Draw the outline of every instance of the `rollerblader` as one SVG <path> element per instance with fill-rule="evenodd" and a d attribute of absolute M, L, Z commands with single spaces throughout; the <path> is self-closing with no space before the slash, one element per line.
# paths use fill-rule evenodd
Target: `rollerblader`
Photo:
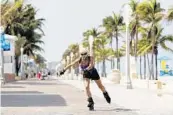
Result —
<path fill-rule="evenodd" d="M 76 63 L 78 61 L 82 71 L 82 73 L 83 75 L 85 88 L 88 99 L 87 98 L 89 110 L 93 111 L 94 109 L 94 103 L 90 89 L 90 80 L 94 80 L 98 87 L 102 92 L 105 99 L 106 99 L 107 103 L 111 103 L 111 99 L 108 93 L 102 83 L 99 75 L 95 67 L 94 68 L 93 56 L 88 55 L 88 52 L 85 50 L 80 53 L 80 57 L 79 60 L 78 60 L 75 62 L 73 63 Z M 61 71 L 60 74 L 60 75 L 64 74 L 65 70 L 69 67 L 67 67 Z"/>

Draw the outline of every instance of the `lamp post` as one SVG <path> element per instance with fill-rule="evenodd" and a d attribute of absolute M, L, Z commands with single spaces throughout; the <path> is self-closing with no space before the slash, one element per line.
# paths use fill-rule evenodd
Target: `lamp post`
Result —
<path fill-rule="evenodd" d="M 67 67 L 70 63 L 70 56 L 68 54 L 67 59 Z M 68 73 L 67 79 L 71 79 L 68 77 L 70 77 L 69 73 L 70 75 L 70 69 L 67 69 L 67 75 Z"/>
<path fill-rule="evenodd" d="M 21 80 L 23 76 L 23 49 L 24 51 L 23 47 L 20 48 L 21 54 Z"/>
<path fill-rule="evenodd" d="M 60 70 L 61 70 L 65 67 L 66 63 L 66 60 L 65 62 L 66 59 L 63 59 L 61 62 L 60 66 Z M 66 78 L 64 74 L 63 76 L 64 80 Z"/>
<path fill-rule="evenodd" d="M 78 51 L 79 55 L 80 57 L 80 54 L 84 48 L 82 42 L 79 44 L 79 53 Z M 80 66 L 78 66 L 78 70 L 79 74 L 78 72 L 79 75 L 78 80 L 83 81 L 83 78 L 80 71 Z M 81 88 L 83 86 L 83 82 L 81 82 Z"/>
<path fill-rule="evenodd" d="M 89 39 L 90 52 L 90 56 L 94 56 L 93 49 L 93 44 L 94 40 L 93 36 L 90 36 Z"/>
<path fill-rule="evenodd" d="M 126 5 L 125 9 L 126 7 L 125 11 L 126 10 L 125 20 L 126 26 L 126 71 L 127 85 L 127 89 L 132 89 L 132 85 L 130 75 L 130 59 L 129 48 L 130 50 L 129 45 L 129 30 L 130 16 L 130 9 L 128 5 Z"/>
<path fill-rule="evenodd" d="M 3 60 L 4 60 L 3 52 L 3 48 L 1 47 L 0 51 L 1 50 L 0 52 L 1 58 L 0 62 L 1 61 L 0 69 L 2 69 L 0 71 L 2 72 L 0 73 L 2 78 L 0 78 L 4 80 L 4 84 L 5 83 L 4 74 L 4 64 Z"/>
<path fill-rule="evenodd" d="M 93 46 L 94 40 L 93 36 L 89 36 L 89 43 L 90 49 L 89 53 L 90 51 L 90 56 L 94 57 L 93 58 L 93 62 L 95 63 L 94 56 Z"/>
<path fill-rule="evenodd" d="M 71 65 L 71 78 L 73 81 L 73 74 L 74 72 L 73 65 Z M 71 64 L 73 61 L 73 55 L 74 57 L 73 52 L 71 52 L 70 54 L 71 60 Z"/>

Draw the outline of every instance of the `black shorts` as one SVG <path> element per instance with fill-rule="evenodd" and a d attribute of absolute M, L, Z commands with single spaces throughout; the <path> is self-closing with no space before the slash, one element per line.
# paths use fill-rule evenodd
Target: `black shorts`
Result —
<path fill-rule="evenodd" d="M 83 77 L 86 78 L 93 80 L 99 80 L 100 78 L 99 73 L 98 75 L 97 69 L 94 68 L 90 70 L 89 71 L 87 75 L 85 74 L 83 74 Z"/>

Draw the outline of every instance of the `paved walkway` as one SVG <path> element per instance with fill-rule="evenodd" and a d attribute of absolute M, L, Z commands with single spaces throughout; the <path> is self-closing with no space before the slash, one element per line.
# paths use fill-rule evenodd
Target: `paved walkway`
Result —
<path fill-rule="evenodd" d="M 163 96 L 159 97 L 158 95 L 157 97 L 157 91 L 140 88 L 135 87 L 135 88 L 130 90 L 126 89 L 126 86 L 117 84 L 114 84 L 105 79 L 102 80 L 102 81 L 109 93 L 112 98 L 112 101 L 118 105 L 125 107 L 132 110 L 137 110 L 136 112 L 140 115 L 173 115 L 173 95 L 168 93 L 163 93 Z M 57 78 L 61 81 L 68 84 L 72 85 L 77 88 L 81 90 L 84 90 L 83 84 L 81 80 L 65 80 L 62 78 Z M 94 82 L 91 84 L 91 88 L 92 94 L 96 96 L 101 98 L 102 96 L 95 83 Z"/>
<path fill-rule="evenodd" d="M 2 113 L 0 114 L 5 115 L 137 115 L 137 110 L 128 109 L 123 107 L 121 107 L 113 103 L 111 105 L 107 104 L 104 98 L 102 97 L 98 97 L 94 96 L 95 104 L 95 111 L 88 111 L 86 99 L 84 92 L 70 85 L 68 85 L 64 83 L 57 80 L 47 80 L 41 81 L 34 79 L 29 80 L 15 82 L 8 84 L 7 84 L 1 88 L 1 101 L 2 109 L 1 107 Z"/>

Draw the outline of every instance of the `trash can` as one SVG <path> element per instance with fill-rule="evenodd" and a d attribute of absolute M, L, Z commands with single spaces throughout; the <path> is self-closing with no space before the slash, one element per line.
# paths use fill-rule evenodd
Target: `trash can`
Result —
<path fill-rule="evenodd" d="M 121 76 L 121 74 L 119 70 L 115 69 L 116 70 L 112 70 L 111 74 L 108 75 L 108 79 L 112 82 L 116 84 L 120 84 Z"/>

